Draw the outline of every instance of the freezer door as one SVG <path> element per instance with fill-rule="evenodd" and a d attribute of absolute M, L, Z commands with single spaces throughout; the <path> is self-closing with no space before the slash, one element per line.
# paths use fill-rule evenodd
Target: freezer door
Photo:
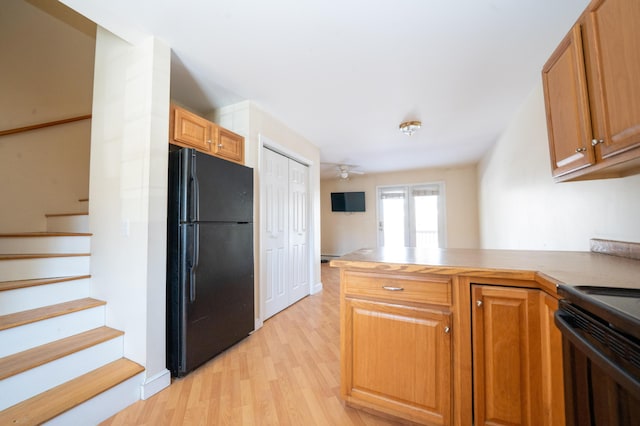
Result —
<path fill-rule="evenodd" d="M 181 222 L 253 222 L 253 169 L 190 149 L 184 149 L 180 151 L 181 157 L 181 192 L 180 203 L 182 211 Z"/>
<path fill-rule="evenodd" d="M 228 224 L 204 224 L 190 225 L 196 241 L 193 245 L 197 262 L 191 262 L 195 265 L 186 275 L 184 294 L 186 321 L 183 371 L 187 372 L 200 365 L 245 337 L 254 329 L 254 297 L 253 224 Z"/>

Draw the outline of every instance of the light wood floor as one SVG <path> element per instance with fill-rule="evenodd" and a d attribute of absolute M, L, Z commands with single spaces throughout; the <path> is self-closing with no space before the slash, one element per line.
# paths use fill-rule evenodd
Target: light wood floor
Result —
<path fill-rule="evenodd" d="M 340 366 L 339 359 L 339 271 L 322 263 L 322 281 L 325 289 L 320 293 L 306 298 L 268 320 L 261 329 L 182 379 L 174 379 L 170 386 L 147 400 L 138 402 L 105 421 L 102 425 L 271 425 L 319 426 L 340 425 L 386 426 L 398 424 L 345 406 L 339 395 Z"/>

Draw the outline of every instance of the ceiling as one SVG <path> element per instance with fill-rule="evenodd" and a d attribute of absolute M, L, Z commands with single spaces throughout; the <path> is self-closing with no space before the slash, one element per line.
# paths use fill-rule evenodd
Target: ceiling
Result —
<path fill-rule="evenodd" d="M 61 0 L 79 12 L 133 44 L 152 34 L 172 47 L 172 98 L 202 113 L 243 100 L 251 100 L 321 149 L 321 162 L 357 164 L 359 170 L 370 173 L 474 163 L 492 146 L 532 89 L 540 82 L 540 69 L 587 4 L 588 0 L 349 0 L 331 3 L 321 0 Z M 398 124 L 406 120 L 421 120 L 424 127 L 411 137 L 399 133 Z M 325 176 L 335 175 L 335 168 L 328 167 Z"/>

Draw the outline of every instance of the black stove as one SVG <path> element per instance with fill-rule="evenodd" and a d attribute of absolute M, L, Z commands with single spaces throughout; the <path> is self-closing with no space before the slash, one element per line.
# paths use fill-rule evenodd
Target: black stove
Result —
<path fill-rule="evenodd" d="M 565 300 L 582 309 L 608 322 L 611 327 L 640 341 L 640 289 L 616 288 L 581 286 L 569 287 L 571 286 L 560 286 L 558 293 L 563 296 Z"/>
<path fill-rule="evenodd" d="M 616 425 L 640 425 L 640 289 L 633 289 L 579 286 L 560 286 L 557 293 L 563 297 L 555 316 L 555 321 L 563 336 L 563 360 L 565 391 L 566 425 L 589 425 L 593 426 Z"/>

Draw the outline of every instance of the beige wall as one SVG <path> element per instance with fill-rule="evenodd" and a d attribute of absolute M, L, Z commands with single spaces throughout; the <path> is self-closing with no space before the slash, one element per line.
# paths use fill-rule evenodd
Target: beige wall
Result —
<path fill-rule="evenodd" d="M 56 2 L 4 0 L 0 17 L 0 87 L 0 131 L 91 113 L 95 35 L 95 26 Z M 7 136 L 0 137 L 0 192 L 3 201 L 0 210 L 0 232 L 44 231 L 46 224 L 44 214 L 49 213 L 77 212 L 87 208 L 77 201 L 88 196 L 90 130 L 91 120 L 85 121 Z"/>
<path fill-rule="evenodd" d="M 480 215 L 482 248 L 568 250 L 589 250 L 589 238 L 600 238 L 640 242 L 640 221 L 637 216 L 640 211 L 640 176 L 617 179 L 577 182 L 554 183 L 551 175 L 542 87 L 541 83 L 536 86 L 493 149 L 483 159 L 479 166 Z"/>
<path fill-rule="evenodd" d="M 88 197 L 90 132 L 91 123 L 89 119 L 83 121 L 4 137 L 0 137 L 0 193 L 2 197 L 2 206 L 0 210 L 0 233 L 45 231 L 46 227 L 45 213 L 66 213 L 86 211 L 86 204 L 77 200 Z"/>
<path fill-rule="evenodd" d="M 360 248 L 377 246 L 377 231 L 376 192 L 378 186 L 439 182 L 445 183 L 446 214 L 446 246 L 450 248 L 476 248 L 479 244 L 479 233 L 477 207 L 477 194 L 476 167 L 472 165 L 458 167 L 435 169 L 425 169 L 392 173 L 357 175 L 347 180 L 334 178 L 321 180 L 321 199 L 322 255 L 339 256 Z M 331 212 L 330 192 L 365 191 L 366 212 L 358 213 Z"/>

